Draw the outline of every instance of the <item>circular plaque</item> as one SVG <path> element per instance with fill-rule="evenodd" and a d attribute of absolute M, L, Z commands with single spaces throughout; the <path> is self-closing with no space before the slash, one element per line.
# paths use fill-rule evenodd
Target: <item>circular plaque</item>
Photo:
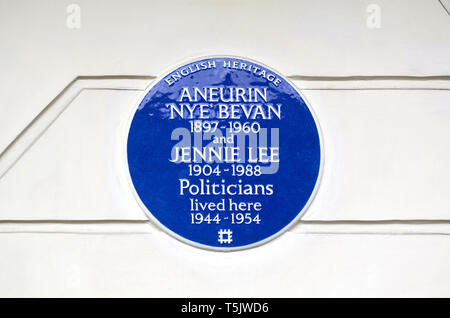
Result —
<path fill-rule="evenodd" d="M 129 173 L 138 201 L 151 219 L 166 231 L 181 240 L 196 246 L 218 250 L 233 250 L 251 247 L 264 243 L 282 233 L 299 218 L 309 205 L 316 191 L 320 177 L 323 155 L 318 124 L 312 111 L 294 85 L 276 72 L 261 64 L 241 58 L 220 56 L 196 60 L 177 68 L 161 77 L 148 89 L 135 110 L 129 127 L 126 150 Z"/>

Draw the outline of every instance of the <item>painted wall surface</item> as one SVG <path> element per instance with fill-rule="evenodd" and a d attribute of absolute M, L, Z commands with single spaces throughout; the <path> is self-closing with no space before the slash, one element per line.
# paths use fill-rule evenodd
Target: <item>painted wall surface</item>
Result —
<path fill-rule="evenodd" d="M 333 296 L 450 296 L 450 28 L 449 1 L 408 1 L 171 1 L 13 1 L 0 1 L 0 134 L 0 296 L 219 296 L 224 297 Z M 151 222 L 135 200 L 127 182 L 123 154 L 128 120 L 134 106 L 158 75 L 187 60 L 213 54 L 242 56 L 267 64 L 289 78 L 303 93 L 317 116 L 323 135 L 325 159 L 321 183 L 317 194 L 305 215 L 295 226 L 275 240 L 257 248 L 227 253 L 208 251 L 186 245 L 169 236 Z"/>

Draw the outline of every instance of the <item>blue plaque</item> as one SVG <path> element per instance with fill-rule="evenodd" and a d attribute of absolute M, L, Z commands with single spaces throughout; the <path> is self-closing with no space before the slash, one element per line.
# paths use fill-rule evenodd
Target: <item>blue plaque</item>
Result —
<path fill-rule="evenodd" d="M 293 84 L 276 72 L 261 64 L 241 58 L 220 56 L 200 59 L 181 66 L 159 78 L 146 92 L 139 104 L 130 123 L 127 142 L 127 165 L 137 199 L 150 218 L 162 228 L 179 239 L 195 246 L 218 250 L 235 250 L 259 245 L 276 237 L 297 221 L 309 205 L 317 189 L 323 158 L 319 129 L 316 119 L 300 93 Z"/>

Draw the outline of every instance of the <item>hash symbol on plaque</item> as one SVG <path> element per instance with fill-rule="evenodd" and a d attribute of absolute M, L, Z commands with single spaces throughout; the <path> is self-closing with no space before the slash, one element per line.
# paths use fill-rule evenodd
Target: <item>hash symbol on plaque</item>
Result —
<path fill-rule="evenodd" d="M 218 242 L 221 244 L 231 244 L 233 240 L 232 239 L 232 234 L 233 232 L 229 229 L 223 230 L 225 229 L 220 229 L 218 232 Z"/>

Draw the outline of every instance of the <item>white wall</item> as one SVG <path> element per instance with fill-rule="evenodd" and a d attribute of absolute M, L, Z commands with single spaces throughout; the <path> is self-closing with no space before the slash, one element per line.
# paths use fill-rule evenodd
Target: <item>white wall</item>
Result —
<path fill-rule="evenodd" d="M 4 1 L 0 2 L 0 70 L 0 154 L 0 296 L 404 296 L 450 296 L 450 168 L 450 92 L 450 17 L 438 1 L 296 1 L 289 2 L 181 1 L 172 3 L 143 1 L 76 1 L 81 10 L 81 28 L 72 30 L 66 26 L 68 1 Z M 180 243 L 154 226 L 135 202 L 124 179 L 122 155 L 126 121 L 136 101 L 155 76 L 186 59 L 209 54 L 231 54 L 255 59 L 276 69 L 291 79 L 301 89 L 316 113 L 323 131 L 325 158 L 323 179 L 315 200 L 301 221 L 281 237 L 261 247 L 233 253 L 208 252 Z M 380 28 L 372 29 L 367 26 L 368 4 L 377 4 L 381 10 Z"/>

